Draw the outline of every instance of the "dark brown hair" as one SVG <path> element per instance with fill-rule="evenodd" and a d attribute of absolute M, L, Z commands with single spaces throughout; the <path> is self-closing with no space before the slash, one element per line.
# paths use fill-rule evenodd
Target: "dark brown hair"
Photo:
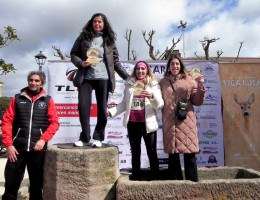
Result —
<path fill-rule="evenodd" d="M 93 22 L 95 17 L 101 17 L 104 23 L 104 27 L 102 33 L 103 31 L 103 37 L 109 47 L 110 46 L 114 44 L 116 40 L 116 33 L 114 32 L 110 23 L 105 15 L 101 13 L 95 13 L 83 28 L 81 34 L 81 38 L 88 41 L 92 41 L 95 36 L 96 33 L 94 29 L 93 28 Z"/>
<path fill-rule="evenodd" d="M 189 72 L 184 64 L 184 63 L 180 57 L 178 55 L 172 54 L 168 60 L 167 63 L 166 68 L 166 72 L 165 70 L 164 76 L 167 76 L 171 74 L 170 68 L 170 64 L 173 58 L 174 59 L 178 59 L 180 64 L 180 72 L 178 72 L 186 77 L 189 76 Z"/>

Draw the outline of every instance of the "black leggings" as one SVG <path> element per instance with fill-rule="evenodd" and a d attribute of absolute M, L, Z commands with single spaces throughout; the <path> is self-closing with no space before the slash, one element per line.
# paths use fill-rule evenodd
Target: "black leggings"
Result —
<path fill-rule="evenodd" d="M 94 88 L 95 92 L 97 105 L 97 122 L 93 135 L 93 139 L 101 141 L 105 140 L 104 139 L 104 133 L 107 122 L 107 112 L 108 90 L 108 80 L 85 80 L 79 88 L 78 99 L 78 103 L 79 117 L 81 125 L 82 131 L 80 134 L 80 138 L 79 139 L 84 142 L 88 142 L 91 138 L 90 133 L 90 116 L 92 104 L 92 91 Z"/>
<path fill-rule="evenodd" d="M 141 140 L 143 136 L 146 147 L 147 153 L 149 160 L 152 173 L 157 173 L 159 170 L 159 165 L 156 146 L 157 144 L 157 132 L 155 131 L 156 132 L 147 133 L 146 130 L 145 123 L 143 122 L 133 122 L 129 121 L 127 126 L 132 156 L 132 175 L 137 176 L 141 175 L 140 174 L 140 169 L 141 161 L 140 163 L 141 147 Z"/>
<path fill-rule="evenodd" d="M 184 154 L 184 164 L 185 176 L 186 180 L 190 180 L 195 182 L 199 181 L 198 180 L 197 166 L 195 153 L 186 153 L 188 154 Z M 183 180 L 183 177 L 181 168 L 180 157 L 178 153 L 173 153 L 175 154 L 169 154 L 169 163 L 168 167 L 170 178 L 170 179 L 175 180 Z"/>

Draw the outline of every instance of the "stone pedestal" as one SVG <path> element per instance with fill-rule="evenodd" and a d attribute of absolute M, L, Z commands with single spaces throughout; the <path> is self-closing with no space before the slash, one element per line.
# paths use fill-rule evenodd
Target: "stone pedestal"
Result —
<path fill-rule="evenodd" d="M 117 188 L 117 200 L 127 200 L 131 199 L 146 200 L 178 200 L 182 199 L 191 200 L 228 200 L 226 199 L 235 200 L 251 200 L 260 199 L 260 172 L 240 167 L 220 167 L 216 168 L 198 168 L 199 182 L 195 182 L 184 180 L 180 181 L 172 180 L 168 180 L 167 171 L 160 170 L 161 175 L 161 180 L 149 181 L 145 180 L 141 181 L 130 181 L 128 175 L 123 175 L 118 179 Z"/>
<path fill-rule="evenodd" d="M 67 149 L 59 148 L 56 144 L 48 147 L 45 158 L 44 173 L 43 200 L 87 200 L 91 199 L 100 200 L 104 199 L 111 200 L 116 198 L 116 182 L 120 174 L 118 166 L 118 151 L 117 147 L 111 146 L 107 146 L 100 148 L 93 148 L 89 147 L 79 148 L 69 148 Z"/>

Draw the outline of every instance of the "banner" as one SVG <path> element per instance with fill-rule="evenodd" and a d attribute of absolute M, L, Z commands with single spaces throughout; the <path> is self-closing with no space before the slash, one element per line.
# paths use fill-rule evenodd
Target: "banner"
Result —
<path fill-rule="evenodd" d="M 225 152 L 225 165 L 230 166 L 242 166 L 251 168 L 260 171 L 260 147 L 259 142 L 260 124 L 256 121 L 260 119 L 260 106 L 256 106 L 260 103 L 259 93 L 260 85 L 260 63 L 256 64 L 252 63 L 220 63 L 220 73 L 222 89 L 223 103 L 223 117 Z"/>
<path fill-rule="evenodd" d="M 200 69 L 205 78 L 205 86 L 207 90 L 204 104 L 199 107 L 194 106 L 197 119 L 198 130 L 200 145 L 200 152 L 197 156 L 197 161 L 198 167 L 209 167 L 224 166 L 223 133 L 221 110 L 221 87 L 219 77 L 219 66 L 217 62 L 191 61 L 186 61 L 185 64 L 189 70 L 196 66 Z M 72 71 L 77 68 L 69 61 L 49 61 L 48 66 L 48 92 L 53 98 L 56 105 L 60 123 L 60 128 L 48 145 L 54 144 L 67 143 L 73 143 L 78 140 L 81 129 L 79 121 L 77 108 L 78 96 L 77 88 L 73 86 L 72 82 L 68 80 Z M 131 168 L 131 153 L 127 130 L 122 124 L 124 113 L 113 118 L 108 118 L 105 135 L 104 143 L 110 144 L 118 146 L 119 152 L 119 165 L 120 169 L 125 168 Z M 160 129 L 157 132 L 157 150 L 160 166 L 167 166 L 168 160 L 168 154 L 164 154 L 162 128 L 161 112 L 158 112 L 157 115 Z M 115 92 L 109 95 L 108 106 L 119 103 L 123 100 L 124 82 L 116 73 L 116 85 Z M 160 61 L 158 62 L 148 62 L 153 72 L 159 81 L 162 78 L 165 71 L 166 61 Z M 92 103 L 90 124 L 92 135 L 96 124 L 97 108 L 95 95 L 92 91 Z M 142 141 L 141 163 L 141 167 L 145 168 L 149 167 L 149 161 L 146 152 L 144 141 Z M 130 75 L 136 62 L 121 62 Z M 183 157 L 182 164 L 183 166 Z"/>

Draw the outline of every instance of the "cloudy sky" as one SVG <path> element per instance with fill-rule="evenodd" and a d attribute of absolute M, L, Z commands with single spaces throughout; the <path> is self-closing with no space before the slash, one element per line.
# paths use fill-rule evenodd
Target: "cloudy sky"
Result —
<path fill-rule="evenodd" d="M 94 13 L 101 12 L 107 16 L 117 34 L 117 45 L 120 55 L 120 60 L 123 61 L 127 60 L 127 42 L 124 37 L 127 29 L 132 29 L 132 38 L 131 49 L 134 49 L 138 55 L 138 60 L 149 59 L 148 47 L 143 38 L 142 31 L 150 32 L 153 28 L 156 32 L 153 39 L 153 44 L 156 50 L 164 51 L 166 47 L 171 47 L 173 38 L 177 40 L 182 33 L 181 29 L 177 29 L 180 19 L 189 24 L 184 33 L 185 49 L 185 57 L 194 57 L 194 51 L 200 56 L 205 55 L 199 41 L 203 40 L 205 36 L 209 38 L 221 38 L 210 45 L 210 56 L 216 56 L 216 50 L 223 50 L 223 57 L 231 56 L 236 57 L 239 48 L 240 42 L 244 42 L 240 54 L 241 57 L 260 57 L 260 41 L 259 37 L 260 27 L 260 11 L 259 0 L 148 0 L 106 0 L 102 1 L 84 0 L 1 0 L 0 7 L 0 33 L 4 34 L 4 27 L 10 26 L 16 29 L 18 37 L 22 40 L 13 42 L 9 46 L 0 49 L 0 58 L 4 59 L 6 63 L 13 63 L 14 67 L 18 69 L 15 74 L 11 73 L 4 76 L 0 76 L 0 80 L 4 82 L 3 91 L 3 96 L 12 96 L 17 93 L 23 87 L 27 85 L 26 76 L 29 71 L 39 69 L 34 57 L 41 50 L 48 60 L 55 60 L 60 59 L 52 55 L 56 52 L 50 47 L 53 45 L 59 47 L 63 53 L 69 54 L 72 45 L 84 26 Z M 175 49 L 179 49 L 183 56 L 183 40 L 177 44 Z M 47 62 L 43 67 L 43 71 L 46 71 Z"/>

